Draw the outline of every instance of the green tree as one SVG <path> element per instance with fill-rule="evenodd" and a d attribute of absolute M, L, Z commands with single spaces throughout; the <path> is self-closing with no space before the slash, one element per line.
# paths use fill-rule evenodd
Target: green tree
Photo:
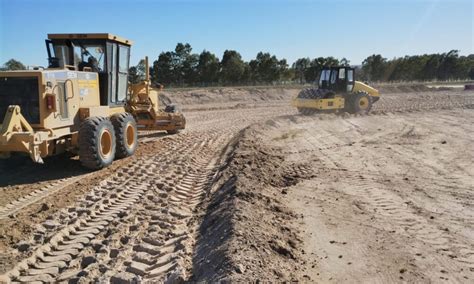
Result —
<path fill-rule="evenodd" d="M 299 59 L 298 59 L 293 63 L 292 68 L 294 71 L 294 76 L 299 82 L 300 83 L 304 83 L 305 81 L 305 77 L 306 71 L 309 67 L 311 62 L 309 58 L 301 58 Z"/>
<path fill-rule="evenodd" d="M 468 74 L 468 78 L 472 80 L 474 80 L 474 67 L 471 67 L 469 72 Z"/>
<path fill-rule="evenodd" d="M 175 48 L 173 55 L 173 60 L 175 75 L 175 82 L 181 85 L 186 84 L 190 85 L 198 81 L 198 77 L 197 68 L 199 61 L 199 56 L 196 54 L 192 54 L 192 46 L 188 43 L 184 44 L 182 43 L 178 43 Z"/>
<path fill-rule="evenodd" d="M 279 81 L 287 82 L 288 81 L 292 80 L 294 77 L 294 73 L 292 69 L 290 69 L 286 59 L 282 59 L 278 61 L 279 73 Z"/>
<path fill-rule="evenodd" d="M 204 50 L 199 56 L 199 61 L 197 67 L 197 71 L 199 78 L 200 82 L 207 85 L 212 84 L 217 82 L 219 78 L 219 59 L 215 55 L 208 51 Z"/>
<path fill-rule="evenodd" d="M 176 82 L 175 69 L 175 64 L 173 52 L 163 52 L 159 55 L 158 60 L 153 62 L 153 72 L 152 82 L 155 84 L 159 83 L 167 85 L 170 85 Z"/>
<path fill-rule="evenodd" d="M 344 57 L 339 61 L 339 65 L 344 66 L 350 66 L 350 61 Z"/>
<path fill-rule="evenodd" d="M 181 72 L 183 76 L 183 82 L 186 84 L 191 85 L 197 83 L 199 80 L 198 68 L 199 62 L 199 55 L 197 54 L 188 54 L 182 63 L 181 67 L 180 65 Z"/>
<path fill-rule="evenodd" d="M 271 83 L 279 80 L 281 72 L 282 67 L 280 63 L 284 64 L 283 68 L 287 68 L 286 59 L 284 62 L 280 62 L 273 54 L 273 56 L 268 53 L 259 52 L 256 57 L 256 59 L 251 61 L 249 64 L 253 73 L 253 78 L 255 82 Z"/>
<path fill-rule="evenodd" d="M 11 59 L 4 63 L 4 64 L 1 68 L 2 71 L 7 71 L 22 70 L 26 70 L 26 66 L 19 61 L 18 61 L 14 59 Z"/>
<path fill-rule="evenodd" d="M 387 66 L 387 59 L 383 57 L 380 55 L 375 55 L 375 54 L 366 58 L 362 63 L 362 69 L 365 74 L 366 75 L 368 80 L 377 81 L 385 80 L 386 78 L 385 73 Z"/>
<path fill-rule="evenodd" d="M 227 84 L 234 84 L 241 83 L 246 66 L 240 55 L 237 51 L 233 50 L 225 50 L 221 63 L 220 79 L 222 83 Z"/>
<path fill-rule="evenodd" d="M 425 55 L 426 59 L 426 61 L 421 71 L 420 78 L 422 80 L 433 80 L 437 78 L 438 70 L 440 66 L 441 59 L 442 59 L 440 55 L 438 54 L 432 54 L 430 55 Z"/>
<path fill-rule="evenodd" d="M 136 66 L 133 66 L 129 68 L 129 75 L 128 77 L 130 82 L 134 84 L 139 83 L 139 82 L 144 80 L 146 75 L 145 72 L 145 68 L 146 68 L 145 64 L 145 60 L 142 59 Z"/>

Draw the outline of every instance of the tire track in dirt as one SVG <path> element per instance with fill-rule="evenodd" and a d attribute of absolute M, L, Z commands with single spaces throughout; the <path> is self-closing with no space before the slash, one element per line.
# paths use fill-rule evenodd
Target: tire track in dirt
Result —
<path fill-rule="evenodd" d="M 199 203 L 214 172 L 215 156 L 230 138 L 231 131 L 212 131 L 204 137 L 200 134 L 185 134 L 168 139 L 170 147 L 164 151 L 163 156 L 141 159 L 132 170 L 122 170 L 110 181 L 106 179 L 105 184 L 94 189 L 86 197 L 86 202 L 98 199 L 95 203 L 85 202 L 84 210 L 86 214 L 54 235 L 48 243 L 35 250 L 34 255 L 23 261 L 7 274 L 9 280 L 25 282 L 36 281 L 50 282 L 103 274 L 110 263 L 101 261 L 99 256 L 92 256 L 91 252 L 96 250 L 108 252 L 109 258 L 120 252 L 132 249 L 132 257 L 115 266 L 151 279 L 163 277 L 170 269 L 183 269 L 179 264 L 181 260 L 179 251 L 187 241 L 192 243 L 192 238 L 188 236 L 186 223 L 191 216 L 192 209 Z M 120 222 L 120 218 L 129 215 L 142 219 L 149 218 L 148 223 L 139 228 L 146 228 L 139 240 L 125 248 L 116 249 L 96 242 L 115 229 L 120 233 L 110 235 L 106 240 L 117 236 L 138 225 Z M 144 196 L 149 202 L 144 202 L 145 216 L 138 216 L 134 208 Z M 167 228 L 169 232 L 159 237 L 153 236 L 153 232 L 162 231 Z M 143 257 L 145 253 L 149 253 L 148 267 L 144 269 Z M 102 206 L 102 200 L 110 200 L 106 206 Z M 69 213 L 76 213 L 74 208 L 68 208 Z M 118 280 L 120 275 L 108 275 Z M 160 252 L 158 259 L 154 252 Z M 150 247 L 156 245 L 155 251 Z M 164 260 L 169 257 L 170 263 Z M 169 252 L 162 256 L 161 252 Z"/>
<path fill-rule="evenodd" d="M 18 198 L 8 203 L 4 206 L 0 206 L 0 220 L 4 219 L 12 215 L 26 207 L 38 202 L 47 197 L 55 193 L 59 192 L 63 189 L 69 186 L 73 185 L 77 182 L 81 180 L 85 179 L 96 174 L 93 171 L 92 173 L 82 174 L 78 176 L 62 178 L 57 180 L 54 180 L 50 182 L 46 182 L 45 185 Z M 156 131 L 147 131 L 140 134 L 140 143 L 145 143 L 152 142 L 166 135 L 162 132 Z M 36 175 L 46 175 L 47 170 L 42 170 L 39 172 L 35 172 Z"/>
<path fill-rule="evenodd" d="M 144 281 L 163 281 L 170 277 L 182 280 L 186 279 L 185 264 L 187 255 L 191 254 L 191 248 L 194 241 L 192 235 L 194 231 L 192 217 L 195 207 L 200 203 L 211 180 L 216 170 L 213 151 L 199 147 L 201 154 L 198 158 L 191 162 L 193 169 L 184 173 L 176 172 L 176 179 L 159 181 L 154 191 L 156 196 L 161 197 L 161 207 L 147 206 L 147 212 L 148 228 L 144 234 L 133 243 L 131 247 L 132 251 L 128 259 L 116 265 L 118 271 L 123 270 L 141 276 Z M 118 280 L 118 276 L 111 276 Z M 171 275 L 166 275 L 171 272 Z"/>
<path fill-rule="evenodd" d="M 342 191 L 355 197 L 363 200 L 369 211 L 376 213 L 377 217 L 386 218 L 390 226 L 398 229 L 403 228 L 403 230 L 397 230 L 397 233 L 410 237 L 414 237 L 418 240 L 428 245 L 443 255 L 448 257 L 449 261 L 439 257 L 437 261 L 449 271 L 457 271 L 458 267 L 452 265 L 452 259 L 464 265 L 467 265 L 470 270 L 474 272 L 474 249 L 468 246 L 469 240 L 464 240 L 462 244 L 455 240 L 442 229 L 435 224 L 430 222 L 424 217 L 413 213 L 404 200 L 389 190 L 385 189 L 383 184 L 359 175 L 355 176 L 345 175 L 345 181 L 352 186 L 348 187 L 341 187 Z"/>
<path fill-rule="evenodd" d="M 66 187 L 71 185 L 82 179 L 86 178 L 92 174 L 87 174 L 81 176 L 61 179 L 53 182 L 28 194 L 17 199 L 12 201 L 6 205 L 0 208 L 0 220 L 1 220 L 10 216 L 24 208 L 34 203 L 38 202 L 44 198 L 65 188 Z"/>
<path fill-rule="evenodd" d="M 312 136 L 306 139 L 310 145 L 318 145 L 321 154 L 318 156 L 324 164 L 336 169 L 344 169 L 343 177 L 345 186 L 339 187 L 341 191 L 352 196 L 354 198 L 362 201 L 368 212 L 374 212 L 378 217 L 386 220 L 378 223 L 389 224 L 397 233 L 410 238 L 414 238 L 429 246 L 442 255 L 442 257 L 435 256 L 433 257 L 440 266 L 446 271 L 459 271 L 463 267 L 467 267 L 472 272 L 474 272 L 474 247 L 467 245 L 471 241 L 463 238 L 462 243 L 458 241 L 460 237 L 454 238 L 438 225 L 415 213 L 400 196 L 388 189 L 384 183 L 378 179 L 385 177 L 383 172 L 374 172 L 372 168 L 368 168 L 363 172 L 357 172 L 353 173 L 346 168 L 341 162 L 347 158 L 339 151 L 329 146 L 332 145 L 345 145 L 345 142 L 325 131 L 323 129 L 320 133 L 321 137 Z M 413 157 L 407 157 L 413 168 L 418 168 Z M 428 169 L 438 173 L 437 169 L 423 163 L 424 167 L 428 167 Z M 364 164 L 367 167 L 371 165 Z M 458 261 L 458 265 L 454 264 Z"/>
<path fill-rule="evenodd" d="M 85 198 L 78 208 L 72 207 L 68 209 L 68 215 L 69 219 L 66 226 L 58 231 L 43 245 L 35 250 L 32 256 L 22 261 L 11 271 L 6 274 L 11 280 L 23 282 L 40 281 L 47 282 L 51 282 L 55 281 L 61 270 L 67 266 L 70 266 L 79 259 L 80 252 L 89 246 L 94 239 L 126 211 L 142 196 L 147 184 L 146 176 L 142 175 L 137 179 L 125 174 L 119 175 L 114 178 L 105 180 L 102 184 L 92 190 Z M 148 161 L 144 160 L 142 165 L 149 165 Z"/>

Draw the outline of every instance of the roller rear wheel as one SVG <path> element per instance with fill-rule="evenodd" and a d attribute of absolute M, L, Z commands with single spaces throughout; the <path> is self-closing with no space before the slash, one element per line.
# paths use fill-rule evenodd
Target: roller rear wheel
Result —
<path fill-rule="evenodd" d="M 364 114 L 368 113 L 371 109 L 373 104 L 371 96 L 368 93 L 364 92 L 360 92 L 353 94 L 349 95 L 349 97 L 347 100 L 347 111 L 351 113 L 359 113 Z"/>

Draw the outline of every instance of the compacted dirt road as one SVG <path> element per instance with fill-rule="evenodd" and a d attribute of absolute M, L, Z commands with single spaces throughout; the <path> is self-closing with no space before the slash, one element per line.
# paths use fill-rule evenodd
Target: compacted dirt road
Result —
<path fill-rule="evenodd" d="M 473 93 L 451 91 L 389 94 L 383 97 L 369 116 L 331 115 L 303 117 L 290 107 L 289 100 L 298 90 L 272 89 L 245 90 L 226 89 L 210 92 L 192 91 L 165 95 L 164 100 L 179 101 L 186 110 L 188 129 L 172 137 L 156 132 L 141 132 L 139 150 L 135 156 L 115 162 L 110 168 L 95 172 L 87 172 L 80 167 L 76 157 L 55 157 L 38 166 L 20 158 L 0 164 L 0 280 L 18 282 L 73 282 L 110 281 L 116 283 L 135 281 L 297 280 L 330 282 L 403 281 L 437 281 L 441 279 L 463 282 L 472 282 L 474 266 L 472 192 Z"/>

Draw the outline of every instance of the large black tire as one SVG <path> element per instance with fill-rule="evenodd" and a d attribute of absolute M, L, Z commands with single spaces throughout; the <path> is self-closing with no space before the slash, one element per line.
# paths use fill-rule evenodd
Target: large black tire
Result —
<path fill-rule="evenodd" d="M 82 122 L 80 128 L 78 136 L 79 157 L 81 162 L 84 167 L 95 170 L 109 166 L 114 160 L 116 148 L 115 135 L 114 127 L 109 119 L 104 117 L 89 117 Z"/>
<path fill-rule="evenodd" d="M 300 92 L 297 97 L 299 99 L 311 99 L 312 93 L 317 89 L 310 88 L 306 88 L 301 91 Z M 313 110 L 308 108 L 299 108 L 298 106 L 297 110 L 303 115 L 309 115 L 313 114 Z"/>
<path fill-rule="evenodd" d="M 165 112 L 170 113 L 176 113 L 177 111 L 177 107 L 175 105 L 171 104 L 167 105 L 166 104 L 165 111 Z"/>
<path fill-rule="evenodd" d="M 180 131 L 178 129 L 175 129 L 171 130 L 167 130 L 167 134 L 174 135 L 172 134 L 176 134 Z"/>
<path fill-rule="evenodd" d="M 357 114 L 355 113 L 366 114 L 371 110 L 373 104 L 372 97 L 366 92 L 358 92 L 354 94 L 349 94 L 346 99 L 346 111 L 350 113 Z"/>
<path fill-rule="evenodd" d="M 112 116 L 111 119 L 112 125 L 114 126 L 116 141 L 116 158 L 124 158 L 130 156 L 134 154 L 138 145 L 137 128 L 136 122 L 134 118 L 131 114 L 127 113 L 120 113 Z"/>

